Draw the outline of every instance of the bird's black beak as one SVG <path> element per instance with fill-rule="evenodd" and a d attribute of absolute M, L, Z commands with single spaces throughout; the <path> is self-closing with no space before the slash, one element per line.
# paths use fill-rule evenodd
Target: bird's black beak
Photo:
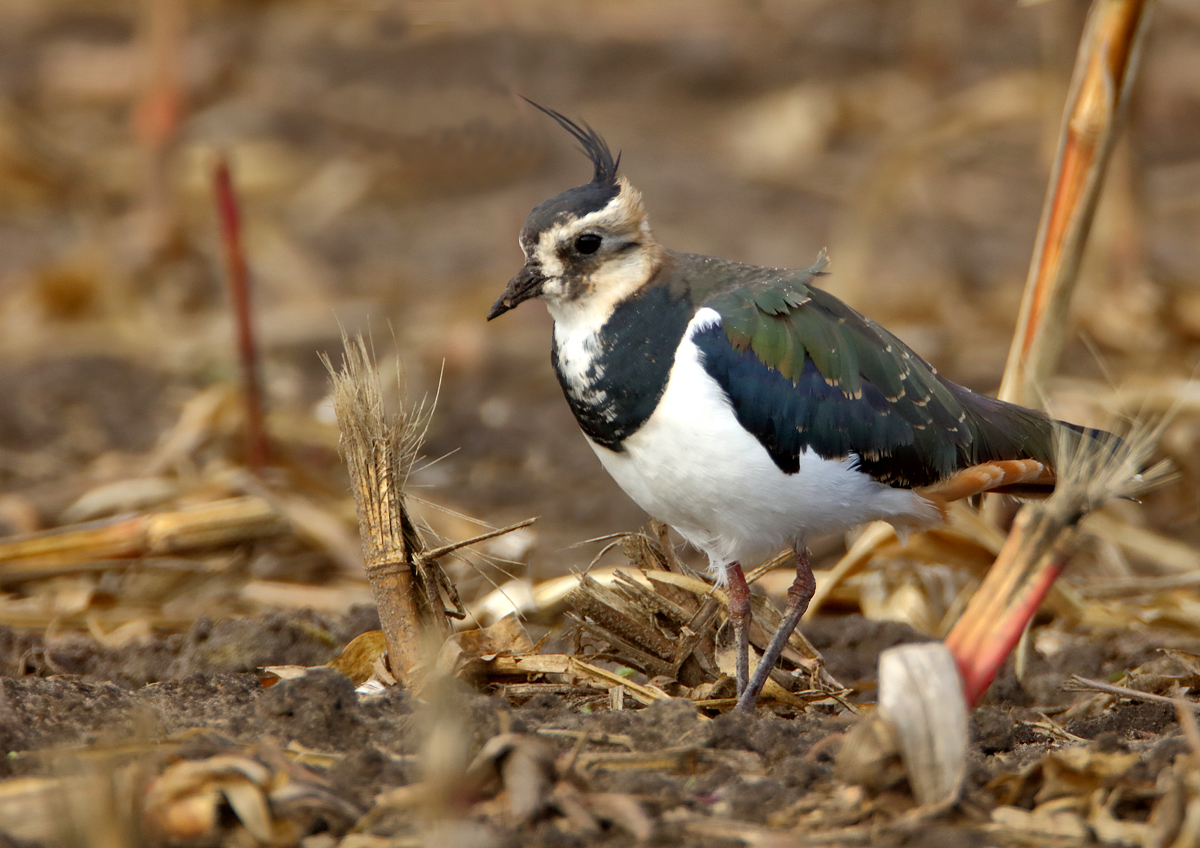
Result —
<path fill-rule="evenodd" d="M 527 264 L 509 281 L 503 294 L 491 307 L 487 315 L 487 320 L 491 320 L 514 308 L 524 301 L 534 298 L 540 295 L 546 279 L 538 267 Z"/>

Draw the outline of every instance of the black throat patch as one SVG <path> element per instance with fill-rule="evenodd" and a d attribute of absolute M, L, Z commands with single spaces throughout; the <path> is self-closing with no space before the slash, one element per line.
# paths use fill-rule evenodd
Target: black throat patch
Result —
<path fill-rule="evenodd" d="M 598 334 L 598 351 L 586 369 L 582 383 L 577 385 L 565 379 L 560 366 L 557 345 L 552 348 L 552 363 L 569 405 L 584 433 L 596 443 L 616 452 L 623 451 L 622 442 L 638 430 L 653 413 L 665 389 L 679 344 L 695 310 L 688 296 L 675 296 L 663 285 L 646 289 L 618 305 Z"/>

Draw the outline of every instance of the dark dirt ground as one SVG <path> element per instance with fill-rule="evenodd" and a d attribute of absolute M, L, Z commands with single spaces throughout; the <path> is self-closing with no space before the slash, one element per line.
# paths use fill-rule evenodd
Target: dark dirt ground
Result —
<path fill-rule="evenodd" d="M 320 755 L 306 777 L 330 788 L 343 804 L 338 810 L 306 811 L 305 832 L 342 834 L 379 793 L 421 780 L 426 744 L 437 723 L 451 724 L 473 753 L 502 732 L 539 740 L 553 758 L 614 749 L 613 738 L 624 737 L 623 751 L 648 753 L 688 749 L 683 766 L 599 767 L 583 770 L 574 779 L 583 791 L 631 796 L 654 820 L 651 844 L 720 846 L 740 844 L 756 833 L 706 832 L 706 816 L 748 828 L 795 826 L 807 801 L 837 793 L 834 758 L 853 716 L 832 708 L 760 710 L 757 715 L 703 713 L 680 698 L 636 710 L 585 709 L 549 693 L 513 700 L 499 686 L 482 692 L 457 682 L 431 699 L 414 700 L 400 689 L 361 698 L 348 678 L 328 668 L 265 688 L 255 670 L 263 665 L 315 664 L 333 658 L 350 637 L 379 624 L 371 608 L 356 608 L 348 618 L 331 620 L 310 613 L 196 622 L 189 632 L 134 649 L 102 650 L 88 637 L 58 637 L 50 650 L 42 638 L 0 630 L 0 724 L 5 751 L 3 778 L 73 772 L 72 752 L 118 752 L 133 747 L 144 760 L 204 760 L 232 752 L 280 750 L 288 746 Z M 1006 669 L 971 719 L 972 754 L 959 811 L 907 828 L 869 827 L 821 844 L 1018 845 L 1022 841 L 986 832 L 987 810 L 1010 791 L 1013 776 L 1026 772 L 1062 743 L 1037 726 L 1047 710 L 1079 699 L 1060 685 L 1070 673 L 1101 679 L 1151 660 L 1164 647 L 1196 651 L 1200 641 L 1128 634 L 1098 643 L 1092 633 L 1078 633 L 1056 662 L 1035 658 L 1023 685 Z M 1106 754 L 1133 753 L 1136 761 L 1121 778 L 1127 786 L 1147 785 L 1187 749 L 1172 704 L 1119 702 L 1098 715 L 1061 723 L 1078 744 Z M 854 681 L 869 702 L 877 656 L 887 647 L 928 638 L 903 625 L 838 615 L 819 618 L 805 629 L 835 674 Z M 489 823 L 487 845 L 631 844 L 634 837 L 617 822 L 601 833 L 578 832 L 549 810 L 507 830 L 476 810 L 475 817 Z M 911 803 L 903 782 L 869 798 L 857 794 L 825 827 L 858 825 Z M 416 832 L 410 815 L 378 816 L 362 831 L 389 843 Z M 213 844 L 236 838 L 236 820 L 227 817 L 226 826 L 185 844 Z M 794 844 L 804 844 L 805 827 L 798 825 Z M 721 758 L 720 752 L 739 752 L 736 762 Z M 591 735 L 581 749 L 576 735 Z"/>
<path fill-rule="evenodd" d="M 275 495 L 296 495 L 341 530 L 253 540 L 215 549 L 105 560 L 84 556 L 40 570 L 0 559 L 0 814 L 3 844 L 403 846 L 742 845 L 1172 845 L 1200 839 L 1195 750 L 1171 703 L 1064 690 L 1070 675 L 1125 683 L 1160 696 L 1195 698 L 1200 672 L 1184 656 L 1200 652 L 1200 407 L 1188 379 L 1200 358 L 1200 15 L 1189 0 L 1159 2 L 1124 141 L 1116 152 L 1084 267 L 1051 407 L 1075 421 L 1181 405 L 1160 449 L 1182 473 L 1168 490 L 1104 513 L 1119 532 L 1101 533 L 1036 620 L 1020 682 L 1010 661 L 974 716 L 965 800 L 939 817 L 918 817 L 903 782 L 868 791 L 837 778 L 833 762 L 852 715 L 832 707 L 704 716 L 682 699 L 638 709 L 550 694 L 515 698 L 499 684 L 358 697 L 350 680 L 327 668 L 264 688 L 260 667 L 324 664 L 377 622 L 360 568 L 335 543 L 356 537 L 318 352 L 340 357 L 339 327 L 372 331 L 381 362 L 400 355 L 409 396 L 439 395 L 413 492 L 439 507 L 416 506 L 442 539 L 539 515 L 520 541 L 446 563 L 469 605 L 512 575 L 537 583 L 587 566 L 603 545 L 580 543 L 644 523 L 581 440 L 547 362 L 549 319 L 535 303 L 486 325 L 484 312 L 521 261 L 515 235 L 531 206 L 586 177 L 586 163 L 513 95 L 523 94 L 592 123 L 624 154 L 622 169 L 643 192 L 659 239 L 668 246 L 770 265 L 806 267 L 824 246 L 835 260 L 829 288 L 898 333 L 954 380 L 994 391 L 1003 370 L 1086 3 L 1064 0 L 1024 8 L 1005 0 L 868 2 L 456 3 L 14 1 L 0 4 L 0 534 L 58 528 L 81 496 L 118 481 L 153 479 L 161 494 L 108 493 L 95 518 L 245 494 L 236 403 L 200 400 L 236 380 L 208 172 L 219 150 L 228 154 L 242 200 L 277 474 L 266 479 Z M 884 558 L 843 587 L 805 631 L 858 704 L 872 704 L 880 650 L 936 637 L 978 579 L 979 552 L 945 548 Z M 532 634 L 563 644 L 561 609 L 533 616 Z M 846 550 L 842 539 L 817 546 L 821 575 Z M 501 753 L 469 765 L 495 739 L 508 739 Z"/>

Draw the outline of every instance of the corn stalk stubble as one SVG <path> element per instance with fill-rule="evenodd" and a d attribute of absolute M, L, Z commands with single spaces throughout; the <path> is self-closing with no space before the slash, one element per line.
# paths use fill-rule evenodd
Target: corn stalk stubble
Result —
<path fill-rule="evenodd" d="M 398 681 L 411 689 L 417 687 L 426 663 L 426 632 L 435 635 L 439 644 L 451 631 L 437 582 L 423 578 L 438 567 L 436 563 L 417 564 L 425 545 L 404 504 L 404 490 L 430 416 L 424 405 L 402 409 L 390 418 L 385 412 L 381 389 L 366 342 L 361 336 L 351 339 L 344 337 L 344 365 L 336 372 L 328 360 L 324 361 L 333 378 L 335 415 L 341 432 L 340 448 L 350 472 L 364 554 L 364 568 L 377 604 L 391 667 Z"/>
<path fill-rule="evenodd" d="M 1059 145 L 1044 205 L 1021 308 L 999 395 L 1001 399 L 1026 405 L 1041 402 L 1043 383 L 1055 366 L 1062 344 L 1066 317 L 1101 188 L 1106 166 L 1126 109 L 1154 0 L 1095 0 L 1080 45 L 1060 134 Z"/>

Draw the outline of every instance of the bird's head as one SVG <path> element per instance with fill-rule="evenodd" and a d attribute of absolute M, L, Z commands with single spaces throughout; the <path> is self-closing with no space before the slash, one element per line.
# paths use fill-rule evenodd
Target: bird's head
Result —
<path fill-rule="evenodd" d="M 557 321 L 575 311 L 608 313 L 613 305 L 646 283 L 661 262 L 662 249 L 653 238 L 639 192 L 623 177 L 616 176 L 620 156 L 614 157 L 606 143 L 591 127 L 578 125 L 556 112 L 532 103 L 555 120 L 578 140 L 595 167 L 592 181 L 559 194 L 532 209 L 519 235 L 526 264 L 509 282 L 502 296 L 493 304 L 487 315 L 489 321 L 527 300 L 537 298 L 544 301 Z"/>

